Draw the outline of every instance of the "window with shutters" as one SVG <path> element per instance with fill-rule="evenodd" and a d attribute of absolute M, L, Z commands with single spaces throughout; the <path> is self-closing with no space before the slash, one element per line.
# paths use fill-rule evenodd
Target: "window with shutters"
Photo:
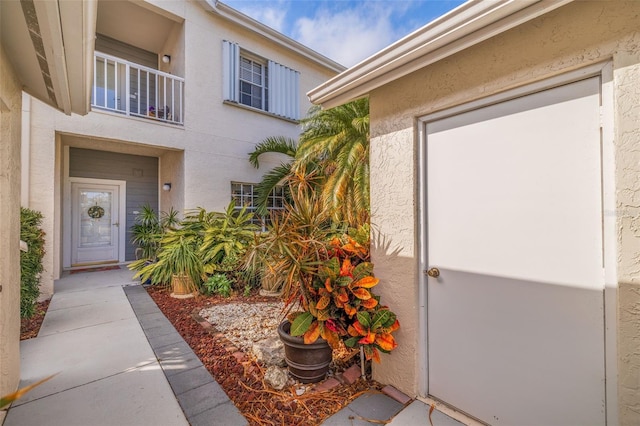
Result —
<path fill-rule="evenodd" d="M 240 48 L 238 44 L 224 40 L 223 45 L 223 97 L 225 102 L 230 102 L 268 112 L 278 116 L 293 120 L 300 120 L 299 81 L 299 72 L 270 60 L 263 59 Z"/>
<path fill-rule="evenodd" d="M 241 104 L 268 111 L 268 69 L 263 62 L 247 57 L 240 55 L 240 62 L 239 85 L 239 101 Z"/>

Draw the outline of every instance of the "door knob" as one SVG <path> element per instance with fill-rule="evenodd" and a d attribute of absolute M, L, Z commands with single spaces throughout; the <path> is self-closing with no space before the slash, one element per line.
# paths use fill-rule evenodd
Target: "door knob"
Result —
<path fill-rule="evenodd" d="M 439 269 L 434 267 L 432 267 L 426 271 L 426 274 L 430 277 L 435 278 L 439 277 L 440 273 Z"/>

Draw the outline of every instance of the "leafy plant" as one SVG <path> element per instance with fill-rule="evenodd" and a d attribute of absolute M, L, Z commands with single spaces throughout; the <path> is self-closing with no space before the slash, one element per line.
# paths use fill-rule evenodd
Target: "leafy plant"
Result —
<path fill-rule="evenodd" d="M 231 282 L 225 274 L 218 273 L 213 275 L 208 278 L 203 287 L 205 294 L 210 295 L 214 294 L 218 294 L 225 298 L 230 297 L 232 288 Z"/>
<path fill-rule="evenodd" d="M 161 212 L 159 216 L 150 205 L 146 204 L 140 207 L 141 211 L 136 217 L 135 222 L 131 229 L 132 234 L 131 243 L 137 246 L 136 256 L 141 260 L 140 265 L 144 267 L 145 261 L 155 261 L 160 245 L 160 240 L 165 232 L 176 227 L 179 223 L 177 211 L 171 208 L 169 212 Z"/>
<path fill-rule="evenodd" d="M 140 277 L 142 281 L 150 280 L 152 284 L 166 284 L 170 282 L 173 275 L 185 275 L 189 276 L 196 287 L 202 282 L 204 271 L 202 260 L 198 254 L 198 247 L 197 240 L 190 230 L 180 229 L 169 231 L 164 235 L 160 242 L 161 247 L 156 262 L 147 264 L 140 269 L 133 278 Z"/>
<path fill-rule="evenodd" d="M 236 209 L 232 201 L 224 212 L 209 212 L 202 208 L 188 210 L 183 220 L 176 224 L 162 228 L 161 236 L 157 243 L 155 262 L 149 262 L 149 259 L 142 259 L 132 263 L 129 268 L 139 270 L 135 277 L 139 277 L 144 281 L 149 281 L 153 284 L 168 284 L 173 275 L 188 275 L 197 288 L 212 274 L 219 273 L 233 274 L 238 267 L 237 262 L 244 254 L 247 247 L 253 239 L 254 233 L 258 228 L 251 223 L 252 214 L 247 212 L 246 208 Z"/>
<path fill-rule="evenodd" d="M 255 187 L 257 195 L 255 202 L 256 212 L 262 216 L 269 214 L 267 209 L 269 196 L 277 186 L 281 185 L 286 178 L 291 174 L 291 168 L 297 152 L 297 141 L 281 136 L 275 137 L 269 137 L 257 144 L 255 149 L 249 155 L 249 160 L 255 168 L 259 168 L 259 157 L 266 153 L 277 153 L 286 155 L 291 159 L 287 162 L 284 162 L 263 175 L 262 181 Z M 289 199 L 289 195 L 286 189 L 283 194 L 285 199 Z"/>
<path fill-rule="evenodd" d="M 199 249 L 203 260 L 205 273 L 210 274 L 217 272 L 230 272 L 238 268 L 238 261 L 245 253 L 248 247 L 254 240 L 254 234 L 258 231 L 258 227 L 251 222 L 253 214 L 247 211 L 246 207 L 235 209 L 235 204 L 232 200 L 223 214 L 218 214 L 203 227 L 203 233 L 202 242 Z"/>
<path fill-rule="evenodd" d="M 44 245 L 45 241 L 44 238 L 45 234 L 40 227 L 42 222 L 43 216 L 41 213 L 27 208 L 21 208 L 21 224 L 20 239 L 26 242 L 28 247 L 28 252 L 20 252 L 21 282 L 21 292 L 20 307 L 21 317 L 31 317 L 34 312 L 35 305 L 40 294 L 39 285 L 40 274 L 43 269 L 42 259 L 45 253 Z"/>
<path fill-rule="evenodd" d="M 347 347 L 363 346 L 366 358 L 379 361 L 379 351 L 388 353 L 397 346 L 392 334 L 399 326 L 395 314 L 386 307 L 380 306 L 380 298 L 372 293 L 372 288 L 379 284 L 379 280 L 373 276 L 373 266 L 369 261 L 369 233 L 368 226 L 364 226 L 359 229 L 352 229 L 340 238 L 333 238 L 327 245 L 328 257 L 319 268 L 308 290 L 308 296 L 303 301 L 304 312 L 292 316 L 291 334 L 295 336 L 303 336 L 305 343 L 313 343 L 320 337 L 326 339 L 331 346 L 337 347 L 342 340 Z"/>
<path fill-rule="evenodd" d="M 338 232 L 335 226 L 331 221 L 328 212 L 318 198 L 311 193 L 303 192 L 292 194 L 295 198 L 295 207 L 286 204 L 284 213 L 271 216 L 271 222 L 266 233 L 255 237 L 254 245 L 250 246 L 244 259 L 244 268 L 259 274 L 262 280 L 270 280 L 273 290 L 277 289 L 281 290 L 286 300 L 295 300 L 302 292 L 303 297 L 308 298 L 305 293 L 317 272 L 322 261 L 327 258 L 325 243 L 330 237 Z"/>
<path fill-rule="evenodd" d="M 347 222 L 353 226 L 368 222 L 370 205 L 369 186 L 369 136 L 370 131 L 369 120 L 369 99 L 365 97 L 331 109 L 323 109 L 317 106 L 311 108 L 309 116 L 301 121 L 303 129 L 292 170 L 298 170 L 307 167 L 311 164 L 320 164 L 325 178 L 322 184 L 321 192 L 324 203 L 330 208 L 334 219 Z"/>

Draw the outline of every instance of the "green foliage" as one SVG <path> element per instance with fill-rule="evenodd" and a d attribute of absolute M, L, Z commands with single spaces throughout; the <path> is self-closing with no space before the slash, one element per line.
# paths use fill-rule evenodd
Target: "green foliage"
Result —
<path fill-rule="evenodd" d="M 176 227 L 179 223 L 177 211 L 171 208 L 169 212 L 161 212 L 159 216 L 149 204 L 140 207 L 141 211 L 136 217 L 135 222 L 131 229 L 132 236 L 131 243 L 137 246 L 136 256 L 143 261 L 137 263 L 143 267 L 146 261 L 155 261 L 163 234 L 167 231 Z"/>
<path fill-rule="evenodd" d="M 257 145 L 254 151 L 249 154 L 249 160 L 254 167 L 259 168 L 259 157 L 266 153 L 276 153 L 283 154 L 290 157 L 290 161 L 283 163 L 264 174 L 261 182 L 255 186 L 256 198 L 254 203 L 257 213 L 262 216 L 266 216 L 268 212 L 267 208 L 269 196 L 277 186 L 282 184 L 285 179 L 291 174 L 291 167 L 296 155 L 297 147 L 297 142 L 285 137 L 279 136 L 277 137 L 268 137 Z M 285 185 L 284 198 L 289 199 L 288 187 Z"/>
<path fill-rule="evenodd" d="M 257 188 L 258 195 L 256 203 L 260 215 L 266 214 L 268 196 L 276 185 L 284 185 L 286 199 L 295 205 L 294 187 L 317 191 L 321 194 L 321 200 L 330 211 L 331 217 L 337 222 L 346 222 L 355 227 L 368 222 L 370 205 L 369 184 L 369 98 L 362 98 L 344 105 L 326 110 L 316 107 L 312 108 L 308 116 L 301 121 L 303 129 L 298 143 L 285 137 L 269 137 L 256 146 L 249 159 L 254 166 L 258 168 L 260 155 L 269 152 L 285 154 L 292 158 L 291 162 L 286 162 L 266 173 Z"/>
<path fill-rule="evenodd" d="M 39 296 L 39 282 L 40 274 L 43 270 L 42 259 L 45 253 L 44 245 L 45 241 L 44 238 L 45 234 L 40 228 L 43 216 L 40 212 L 25 208 L 21 208 L 21 224 L 20 239 L 28 244 L 28 252 L 20 252 L 21 280 L 21 288 L 20 311 L 22 317 L 31 317 L 34 312 L 35 304 Z"/>
<path fill-rule="evenodd" d="M 149 281 L 153 284 L 169 284 L 173 275 L 187 275 L 192 279 L 194 284 L 198 287 L 202 281 L 204 269 L 202 260 L 198 255 L 197 239 L 182 230 L 173 230 L 167 232 L 160 241 L 160 249 L 156 262 L 145 264 L 136 274 L 134 278 L 140 277 L 143 282 Z"/>
<path fill-rule="evenodd" d="M 259 228 L 251 222 L 253 214 L 247 211 L 245 207 L 236 210 L 233 200 L 228 206 L 224 214 L 217 214 L 203 229 L 203 236 L 199 251 L 205 268 L 205 273 L 210 274 L 217 272 L 230 272 L 238 268 L 238 260 L 245 254 L 248 246 L 254 241 L 254 236 Z"/>
<path fill-rule="evenodd" d="M 188 210 L 183 220 L 163 231 L 158 242 L 155 261 L 143 259 L 131 264 L 129 268 L 139 270 L 135 277 L 140 277 L 142 281 L 149 281 L 153 284 L 169 284 L 173 275 L 189 275 L 197 287 L 208 280 L 209 275 L 220 273 L 226 274 L 228 278 L 233 276 L 239 268 L 238 263 L 243 256 L 248 246 L 253 240 L 258 227 L 251 223 L 252 215 L 244 208 L 236 210 L 232 201 L 224 212 L 209 212 L 202 208 Z"/>
<path fill-rule="evenodd" d="M 324 203 L 331 209 L 333 218 L 339 221 L 345 221 L 355 226 L 368 222 L 370 205 L 369 186 L 369 105 L 368 98 L 361 98 L 350 103 L 329 109 L 323 109 L 317 106 L 312 108 L 308 117 L 302 120 L 303 129 L 292 170 L 299 170 L 312 164 L 320 164 L 325 178 L 322 184 L 321 192 Z"/>
<path fill-rule="evenodd" d="M 290 330 L 290 334 L 293 336 L 300 336 L 304 334 L 309 328 L 314 318 L 310 312 L 304 312 L 296 317 L 294 321 L 292 322 Z"/>
<path fill-rule="evenodd" d="M 209 277 L 203 286 L 204 293 L 208 295 L 217 294 L 225 298 L 229 297 L 231 294 L 232 286 L 231 282 L 225 274 L 218 273 Z"/>
<path fill-rule="evenodd" d="M 254 242 L 249 248 L 244 259 L 244 269 L 259 274 L 262 281 L 269 283 L 269 290 L 276 291 L 282 290 L 284 299 L 292 299 L 301 294 L 305 299 L 309 299 L 306 293 L 313 278 L 317 274 L 318 266 L 327 256 L 325 241 L 338 232 L 331 220 L 327 211 L 312 191 L 310 194 L 293 194 L 295 198 L 295 208 L 290 205 L 285 206 L 285 211 L 279 215 L 272 215 L 270 224 L 266 233 L 255 237 Z"/>

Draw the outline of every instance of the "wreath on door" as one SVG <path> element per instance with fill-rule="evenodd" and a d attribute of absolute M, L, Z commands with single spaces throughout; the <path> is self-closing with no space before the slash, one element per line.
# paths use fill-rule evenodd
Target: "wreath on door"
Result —
<path fill-rule="evenodd" d="M 100 206 L 97 205 L 90 207 L 87 212 L 90 218 L 94 219 L 98 219 L 103 217 L 105 213 L 104 209 Z"/>

